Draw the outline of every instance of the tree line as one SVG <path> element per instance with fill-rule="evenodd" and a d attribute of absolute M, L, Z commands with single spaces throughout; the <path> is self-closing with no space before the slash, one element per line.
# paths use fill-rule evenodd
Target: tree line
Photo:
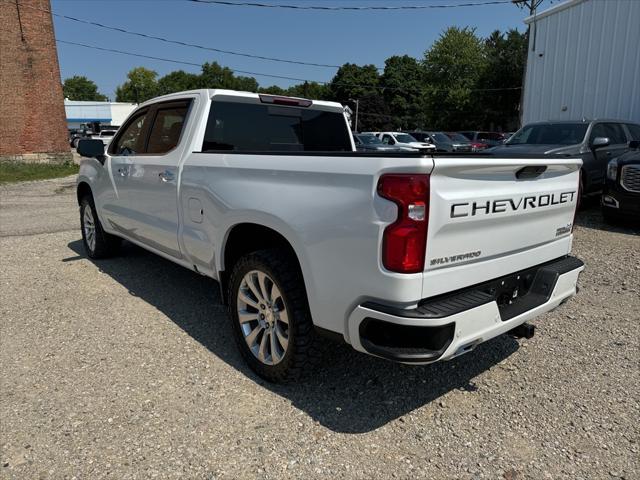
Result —
<path fill-rule="evenodd" d="M 199 88 L 219 88 L 337 101 L 355 110 L 355 100 L 359 106 L 358 130 L 376 130 L 421 128 L 454 130 L 471 129 L 513 130 L 518 126 L 520 94 L 526 59 L 527 35 L 514 29 L 505 32 L 495 31 L 485 39 L 478 36 L 473 28 L 450 27 L 442 33 L 420 60 L 407 55 L 388 57 L 382 72 L 372 64 L 362 66 L 350 63 L 342 65 L 329 83 L 305 82 L 284 89 L 275 85 L 263 87 L 252 77 L 235 75 L 232 70 L 215 62 L 207 62 L 202 65 L 200 74 L 177 70 L 159 78 L 155 71 L 142 67 L 133 68 L 127 75 L 126 81 L 116 88 L 116 101 L 139 103 L 159 95 Z M 73 100 L 106 100 L 92 80 L 76 76 L 65 80 L 63 88 L 66 97 Z"/>

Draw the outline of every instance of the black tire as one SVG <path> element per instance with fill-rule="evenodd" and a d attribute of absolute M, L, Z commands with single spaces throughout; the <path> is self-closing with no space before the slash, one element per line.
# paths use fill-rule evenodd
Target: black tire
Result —
<path fill-rule="evenodd" d="M 116 253 L 121 243 L 121 239 L 105 232 L 101 224 L 97 214 L 92 196 L 86 195 L 81 199 L 80 206 L 80 219 L 83 244 L 88 257 L 94 259 L 108 258 Z M 94 222 L 94 242 L 90 242 L 87 236 L 87 229 L 85 223 L 87 219 L 84 211 L 89 209 Z"/>
<path fill-rule="evenodd" d="M 77 137 L 72 140 L 72 147 L 76 149 L 77 149 L 79 142 L 80 139 L 81 138 Z"/>
<path fill-rule="evenodd" d="M 242 356 L 253 371 L 263 378 L 271 382 L 285 383 L 296 380 L 303 374 L 311 370 L 321 356 L 318 339 L 312 322 L 302 276 L 296 261 L 285 250 L 271 249 L 253 252 L 240 258 L 232 268 L 227 294 L 229 316 L 231 320 L 235 339 Z M 288 345 L 281 360 L 277 363 L 272 365 L 263 362 L 253 353 L 246 340 L 239 319 L 238 299 L 242 282 L 246 275 L 253 271 L 258 271 L 268 275 L 280 292 L 282 301 L 287 312 L 288 322 Z"/>

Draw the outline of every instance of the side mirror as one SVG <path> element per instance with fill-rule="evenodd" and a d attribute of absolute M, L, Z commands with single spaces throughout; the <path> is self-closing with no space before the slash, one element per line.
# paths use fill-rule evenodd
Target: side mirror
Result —
<path fill-rule="evenodd" d="M 640 148 L 640 141 L 636 140 L 633 140 L 629 142 L 629 148 L 632 149 L 636 149 Z"/>
<path fill-rule="evenodd" d="M 593 141 L 591 145 L 591 147 L 595 149 L 600 148 L 606 147 L 606 146 L 610 145 L 610 139 L 607 137 L 596 137 Z"/>
<path fill-rule="evenodd" d="M 103 164 L 104 160 L 105 147 L 102 140 L 96 139 L 81 139 L 78 144 L 77 150 L 78 154 L 84 157 L 95 158 L 102 162 Z"/>

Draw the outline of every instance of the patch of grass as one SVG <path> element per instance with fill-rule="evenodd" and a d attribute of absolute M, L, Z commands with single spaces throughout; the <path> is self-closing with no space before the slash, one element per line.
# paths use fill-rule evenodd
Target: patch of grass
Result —
<path fill-rule="evenodd" d="M 79 166 L 71 162 L 60 164 L 20 163 L 22 162 L 0 162 L 0 184 L 24 181 L 38 180 L 62 177 L 78 173 Z"/>

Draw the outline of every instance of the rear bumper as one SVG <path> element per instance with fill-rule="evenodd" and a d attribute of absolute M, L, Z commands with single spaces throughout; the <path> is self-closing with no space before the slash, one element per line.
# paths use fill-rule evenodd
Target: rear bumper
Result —
<path fill-rule="evenodd" d="M 420 364 L 450 359 L 473 350 L 478 344 L 505 333 L 521 324 L 555 308 L 575 293 L 579 274 L 584 268 L 583 262 L 574 257 L 567 256 L 521 271 L 451 293 L 420 301 L 414 309 L 402 309 L 374 302 L 366 302 L 356 307 L 349 318 L 349 333 L 352 346 L 359 351 L 398 362 Z"/>

